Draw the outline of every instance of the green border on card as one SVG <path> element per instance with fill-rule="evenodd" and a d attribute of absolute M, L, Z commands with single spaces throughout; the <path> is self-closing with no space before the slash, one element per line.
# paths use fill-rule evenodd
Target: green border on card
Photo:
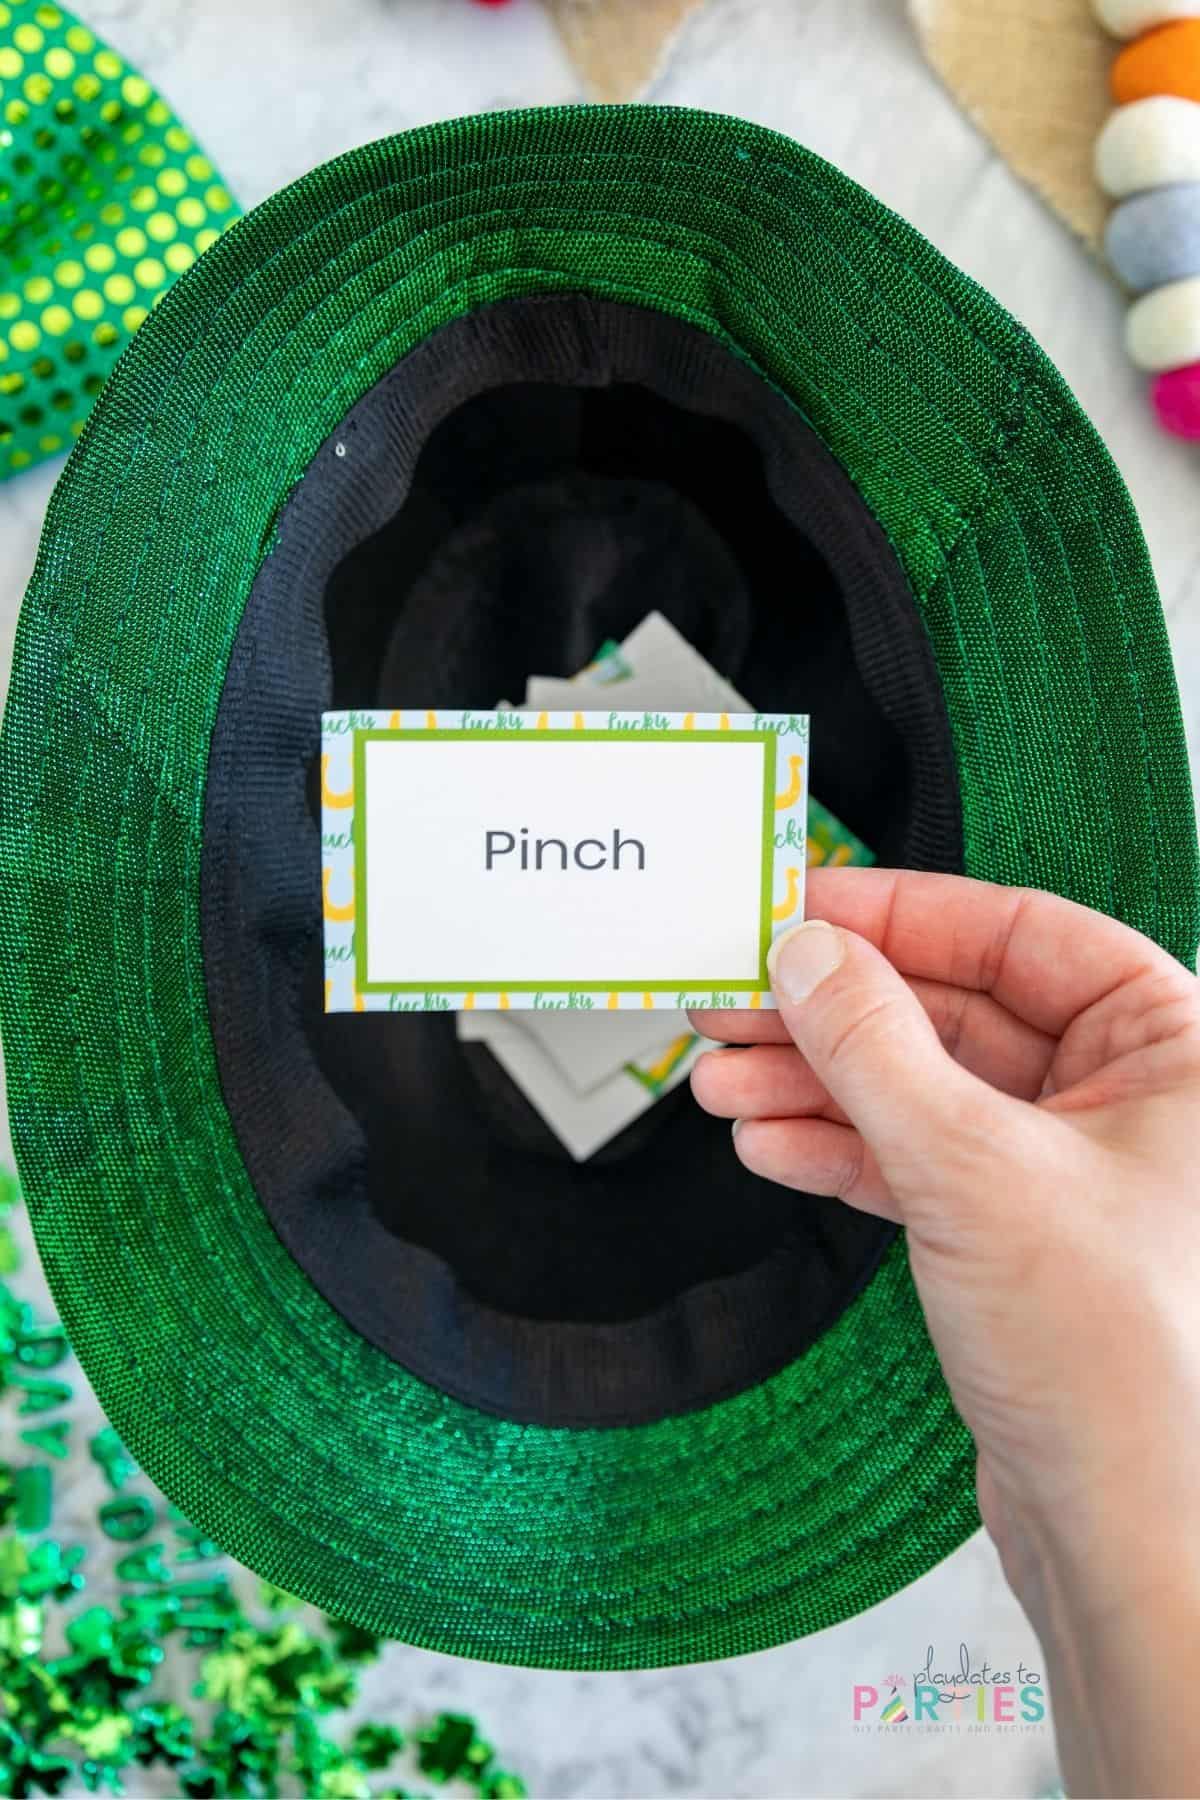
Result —
<path fill-rule="evenodd" d="M 767 960 L 772 934 L 776 734 L 769 731 L 711 730 L 533 729 L 356 728 L 353 732 L 353 816 L 355 901 L 355 979 L 360 994 L 584 992 L 614 993 L 672 993 L 721 989 L 731 992 L 760 992 L 768 986 Z M 427 740 L 516 743 L 645 741 L 736 744 L 757 743 L 763 746 L 763 839 L 760 905 L 760 971 L 754 980 L 597 981 L 577 980 L 567 982 L 426 980 L 418 982 L 371 982 L 367 980 L 367 907 L 366 746 L 369 741 Z"/>

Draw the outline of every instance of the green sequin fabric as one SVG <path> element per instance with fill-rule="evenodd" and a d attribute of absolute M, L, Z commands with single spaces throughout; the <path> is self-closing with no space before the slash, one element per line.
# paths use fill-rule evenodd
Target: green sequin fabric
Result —
<path fill-rule="evenodd" d="M 966 865 L 974 876 L 1053 889 L 1130 921 L 1188 962 L 1198 938 L 1197 848 L 1183 732 L 1164 625 L 1141 533 L 1117 472 L 1065 385 L 1023 329 L 905 224 L 821 160 L 775 134 L 725 117 L 653 107 L 545 109 L 442 124 L 365 147 L 315 172 L 235 225 L 151 314 L 104 392 L 54 497 L 20 626 L 0 754 L 0 995 L 15 1142 L 41 1250 L 64 1322 L 109 1414 L 138 1461 L 200 1529 L 273 1582 L 368 1630 L 478 1658 L 573 1668 L 642 1667 L 750 1652 L 829 1625 L 885 1598 L 947 1554 L 976 1526 L 972 1444 L 946 1392 L 899 1241 L 865 1290 L 800 1360 L 757 1387 L 708 1409 L 636 1428 L 551 1430 L 485 1416 L 414 1379 L 353 1332 L 293 1264 L 259 1206 L 222 1101 L 206 1009 L 198 903 L 208 746 L 234 632 L 291 486 L 354 401 L 427 334 L 457 315 L 516 294 L 578 290 L 658 309 L 710 332 L 793 402 L 848 470 L 900 555 L 940 670 L 960 773 Z"/>
<path fill-rule="evenodd" d="M 0 479 L 71 447 L 119 353 L 173 281 L 191 266 L 236 214 L 232 198 L 198 145 L 144 78 L 62 7 L 28 0 L 0 0 Z"/>

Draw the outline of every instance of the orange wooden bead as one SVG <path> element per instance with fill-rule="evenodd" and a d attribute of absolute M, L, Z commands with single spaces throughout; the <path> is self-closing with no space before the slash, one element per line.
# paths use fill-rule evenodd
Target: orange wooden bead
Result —
<path fill-rule="evenodd" d="M 1113 95 L 1118 104 L 1125 104 L 1153 96 L 1170 95 L 1200 102 L 1200 21 L 1199 17 L 1179 20 L 1148 32 L 1127 46 L 1117 57 L 1113 65 L 1111 81 Z"/>

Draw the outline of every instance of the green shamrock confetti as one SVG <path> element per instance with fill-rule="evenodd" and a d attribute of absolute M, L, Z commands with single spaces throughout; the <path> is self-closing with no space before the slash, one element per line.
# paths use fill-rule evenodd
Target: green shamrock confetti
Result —
<path fill-rule="evenodd" d="M 350 1748 L 352 1756 L 365 1768 L 374 1770 L 384 1768 L 404 1746 L 404 1735 L 394 1727 L 369 1724 L 362 1725 L 355 1733 Z"/>
<path fill-rule="evenodd" d="M 195 1746 L 193 1721 L 177 1706 L 172 1704 L 149 1704 L 139 1708 L 131 1716 L 133 1730 L 130 1747 L 133 1760 L 145 1766 L 161 1763 L 171 1766 L 193 1759 Z"/>
<path fill-rule="evenodd" d="M 494 1753 L 478 1736 L 474 1721 L 465 1715 L 441 1714 L 432 1726 L 416 1734 L 419 1768 L 439 1784 L 456 1779 L 478 1780 L 491 1763 Z"/>
<path fill-rule="evenodd" d="M 342 1743 L 336 1725 L 357 1698 L 359 1673 L 385 1649 L 377 1636 L 340 1620 L 300 1621 L 301 1601 L 266 1582 L 258 1589 L 264 1623 L 249 1617 L 230 1581 L 218 1546 L 174 1508 L 165 1508 L 173 1542 L 142 1542 L 161 1515 L 150 1493 L 124 1491 L 141 1473 L 115 1431 L 108 1426 L 90 1439 L 89 1452 L 113 1494 L 96 1511 L 99 1531 L 128 1550 L 115 1561 L 116 1589 L 80 1609 L 85 1547 L 44 1535 L 53 1519 L 53 1469 L 45 1460 L 0 1462 L 0 1796 L 123 1794 L 131 1768 L 166 1768 L 173 1791 L 194 1800 L 226 1800 L 298 1791 L 317 1800 L 431 1800 L 392 1774 L 384 1787 L 371 1783 L 407 1755 L 436 1786 L 463 1782 L 484 1800 L 526 1800 L 521 1779 L 499 1768 L 472 1718 L 448 1712 L 405 1733 L 389 1722 L 362 1721 Z M 70 1423 L 53 1415 L 73 1397 L 69 1379 L 46 1377 L 70 1355 L 61 1324 L 35 1319 L 32 1309 L 0 1281 L 0 1388 L 15 1414 L 47 1419 L 18 1433 L 30 1450 L 59 1460 L 70 1453 Z M 195 1713 L 153 1695 L 169 1647 L 172 1658 L 196 1654 Z M 15 1181 L 0 1168 L 0 1218 L 18 1202 Z M 12 1235 L 0 1225 L 0 1273 L 13 1273 L 4 1256 Z"/>

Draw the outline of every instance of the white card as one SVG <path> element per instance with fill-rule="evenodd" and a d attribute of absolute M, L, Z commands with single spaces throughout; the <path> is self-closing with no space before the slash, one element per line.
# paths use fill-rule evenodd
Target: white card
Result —
<path fill-rule="evenodd" d="M 507 1014 L 517 1028 L 531 1036 L 549 1056 L 576 1092 L 586 1093 L 630 1062 L 663 1050 L 670 1041 L 690 1032 L 687 1014 L 634 1008 L 585 1012 L 572 1008 L 557 1011 L 524 1009 Z M 496 1016 L 463 1013 L 460 1017 Z"/>
<path fill-rule="evenodd" d="M 621 645 L 621 657 L 633 673 L 610 686 L 600 700 L 611 699 L 627 711 L 647 708 L 685 713 L 690 710 L 748 712 L 752 710 L 742 697 L 660 613 L 650 613 Z M 588 669 L 571 680 L 534 675 L 528 682 L 525 705 L 529 711 L 564 709 L 589 704 L 589 694 L 597 685 Z"/>
<path fill-rule="evenodd" d="M 808 721 L 800 716 L 613 712 L 539 717 L 509 713 L 326 714 L 323 723 L 323 881 L 327 1010 L 448 1010 L 460 1007 L 603 1010 L 773 1005 L 765 966 L 772 935 L 803 918 Z"/>
<path fill-rule="evenodd" d="M 611 1075 L 586 1094 L 579 1094 L 544 1050 L 515 1024 L 510 1014 L 460 1012 L 457 1022 L 459 1036 L 466 1041 L 483 1041 L 577 1161 L 584 1161 L 686 1079 L 699 1055 L 712 1044 L 690 1033 L 662 1047 L 656 1061 L 645 1060 Z"/>
<path fill-rule="evenodd" d="M 750 709 L 738 691 L 723 679 L 660 612 L 650 613 L 620 646 L 607 652 L 569 681 L 546 677 L 532 677 L 527 687 L 526 704 L 528 708 L 562 708 L 616 701 L 625 710 L 635 707 L 682 710 L 698 705 L 745 712 Z M 572 1013 L 555 1014 L 524 1010 L 512 1015 L 514 1022 L 537 1037 L 573 1088 L 585 1092 L 639 1053 L 649 1053 L 657 1045 L 658 1019 L 628 1009 L 601 1019 Z M 679 1014 L 679 1032 L 687 1030 L 686 1015 Z"/>

